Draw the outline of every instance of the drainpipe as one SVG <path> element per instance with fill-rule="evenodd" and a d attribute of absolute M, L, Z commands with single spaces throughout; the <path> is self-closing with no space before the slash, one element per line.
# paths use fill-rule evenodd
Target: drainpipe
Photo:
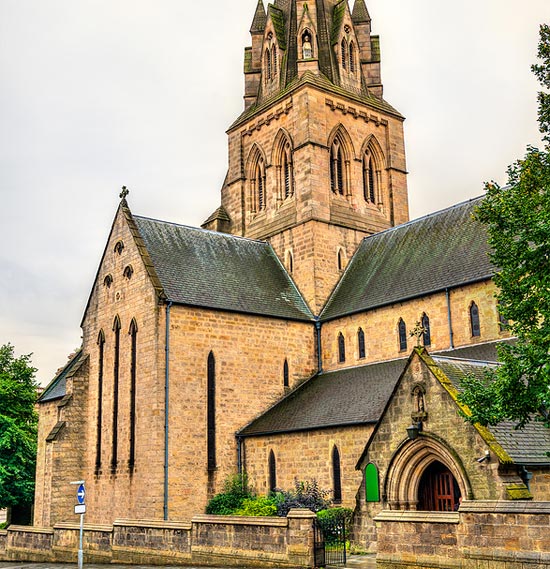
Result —
<path fill-rule="evenodd" d="M 317 316 L 315 323 L 316 333 L 317 347 L 318 369 L 318 373 L 322 373 L 323 369 L 322 366 L 322 355 L 321 332 L 321 323 Z"/>
<path fill-rule="evenodd" d="M 164 466 L 164 492 L 163 507 L 164 521 L 168 520 L 168 482 L 169 438 L 169 381 L 170 377 L 169 372 L 170 340 L 170 310 L 173 303 L 170 300 L 166 306 L 165 350 L 165 410 L 164 429 L 165 433 Z"/>
<path fill-rule="evenodd" d="M 452 323 L 451 307 L 450 300 L 450 292 L 448 288 L 445 289 L 446 295 L 447 305 L 448 321 L 449 329 L 450 345 L 450 349 L 454 349 L 454 337 Z"/>

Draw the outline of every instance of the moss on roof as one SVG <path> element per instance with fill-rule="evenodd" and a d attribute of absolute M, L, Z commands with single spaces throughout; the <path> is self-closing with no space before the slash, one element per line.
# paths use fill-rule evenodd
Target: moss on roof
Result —
<path fill-rule="evenodd" d="M 355 0 L 352 15 L 352 19 L 355 24 L 368 23 L 372 20 L 371 19 L 367 7 L 364 0 Z"/>
<path fill-rule="evenodd" d="M 330 37 L 332 45 L 336 44 L 339 40 L 340 31 L 346 10 L 347 6 L 347 0 L 342 0 L 333 8 L 333 18 L 331 32 Z"/>
<path fill-rule="evenodd" d="M 270 4 L 268 8 L 268 12 L 271 19 L 273 23 L 278 44 L 281 50 L 287 50 L 287 45 L 285 27 L 285 17 L 283 11 Z"/>

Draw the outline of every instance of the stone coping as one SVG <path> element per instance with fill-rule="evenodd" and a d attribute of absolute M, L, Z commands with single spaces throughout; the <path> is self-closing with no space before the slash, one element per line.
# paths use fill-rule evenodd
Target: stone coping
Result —
<path fill-rule="evenodd" d="M 11 525 L 5 530 L 9 533 L 10 532 L 20 532 L 40 534 L 46 534 L 53 535 L 54 532 L 53 528 L 43 528 L 32 526 L 23 526 Z"/>
<path fill-rule="evenodd" d="M 118 519 L 113 522 L 113 527 L 138 527 L 142 528 L 165 529 L 185 530 L 190 531 L 192 528 L 192 523 L 187 521 L 176 521 L 154 520 L 140 520 Z"/>
<path fill-rule="evenodd" d="M 436 523 L 459 524 L 460 520 L 460 516 L 459 512 L 439 512 L 425 511 L 403 510 L 383 510 L 373 519 L 377 522 L 405 522 L 428 523 Z"/>
<path fill-rule="evenodd" d="M 108 525 L 84 524 L 83 528 L 85 531 L 100 532 L 112 532 L 114 526 Z M 53 530 L 74 530 L 78 531 L 80 528 L 80 524 L 76 523 L 64 522 L 60 522 L 62 523 L 55 524 Z"/>
<path fill-rule="evenodd" d="M 514 551 L 500 548 L 489 551 L 485 548 L 471 547 L 464 547 L 463 552 L 464 558 L 482 561 L 499 561 L 503 563 L 520 563 L 550 566 L 550 552 L 544 552 Z"/>
<path fill-rule="evenodd" d="M 383 554 L 379 553 L 376 558 L 377 565 L 382 567 L 389 566 L 411 567 L 411 569 L 415 569 L 419 567 L 428 567 L 442 569 L 461 569 L 463 566 L 460 559 L 445 558 L 441 556 L 420 555 L 414 556 L 414 559 L 409 559 L 405 556 L 401 554 Z"/>
<path fill-rule="evenodd" d="M 527 500 L 513 500 L 499 501 L 481 500 L 469 501 L 463 500 L 458 511 L 464 513 L 499 513 L 530 514 L 545 514 L 550 515 L 550 502 L 543 502 Z"/>
<path fill-rule="evenodd" d="M 192 523 L 213 524 L 238 525 L 264 526 L 281 527 L 287 527 L 288 523 L 287 518 L 279 517 L 263 517 L 233 516 L 200 514 L 192 517 Z"/>

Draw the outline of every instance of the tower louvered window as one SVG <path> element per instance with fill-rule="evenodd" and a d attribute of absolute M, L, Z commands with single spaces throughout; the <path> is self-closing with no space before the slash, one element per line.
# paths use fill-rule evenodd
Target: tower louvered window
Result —
<path fill-rule="evenodd" d="M 351 73 L 355 73 L 356 64 L 355 61 L 355 47 L 353 42 L 351 42 L 349 48 L 349 55 L 350 71 Z"/>
<path fill-rule="evenodd" d="M 364 198 L 366 202 L 375 203 L 376 199 L 376 174 L 374 162 L 372 156 L 368 153 L 366 153 L 363 160 L 363 184 Z"/>
<path fill-rule="evenodd" d="M 266 202 L 265 187 L 265 171 L 263 159 L 259 158 L 256 168 L 256 177 L 257 199 L 257 208 L 260 212 L 265 209 Z"/>
<path fill-rule="evenodd" d="M 207 363 L 207 467 L 209 471 L 216 470 L 216 388 L 215 365 L 215 360 L 213 352 L 209 352 Z"/>
<path fill-rule="evenodd" d="M 348 57 L 347 48 L 347 43 L 345 39 L 342 39 L 341 44 L 341 61 L 343 69 L 347 69 L 347 61 Z"/>
<path fill-rule="evenodd" d="M 271 51 L 267 48 L 265 52 L 266 68 L 266 81 L 272 80 L 271 79 L 272 70 L 271 59 Z"/>
<path fill-rule="evenodd" d="M 278 70 L 278 64 L 277 49 L 275 45 L 273 45 L 271 49 L 272 70 L 272 78 L 276 78 Z"/>
<path fill-rule="evenodd" d="M 101 330 L 98 337 L 98 384 L 97 407 L 96 445 L 96 458 L 95 462 L 96 470 L 97 472 L 101 467 L 101 462 L 102 442 L 101 438 L 103 417 L 103 387 L 104 365 L 105 336 L 103 330 Z"/>
<path fill-rule="evenodd" d="M 331 188 L 333 192 L 344 196 L 344 159 L 341 145 L 339 141 L 335 140 L 332 145 L 331 150 Z"/>

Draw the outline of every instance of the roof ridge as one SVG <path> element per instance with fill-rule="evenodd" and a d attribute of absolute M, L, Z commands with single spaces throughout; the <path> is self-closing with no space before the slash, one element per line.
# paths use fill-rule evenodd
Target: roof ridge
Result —
<path fill-rule="evenodd" d="M 175 222 L 168 221 L 141 215 L 133 215 L 134 218 L 172 226 L 182 228 L 193 230 L 199 232 L 214 234 L 223 238 L 241 240 L 254 243 L 269 245 L 268 241 L 257 239 L 253 239 L 242 236 L 216 231 Z"/>
<path fill-rule="evenodd" d="M 451 356 L 447 356 L 435 354 L 430 354 L 434 361 L 441 360 L 450 360 L 454 361 L 467 362 L 475 365 L 476 364 L 482 365 L 491 364 L 496 366 L 501 365 L 498 361 L 484 360 L 478 360 L 471 358 L 463 358 Z"/>
<path fill-rule="evenodd" d="M 483 193 L 482 195 L 462 201 L 437 211 L 431 212 L 422 216 L 389 228 L 364 237 L 362 241 L 365 241 L 378 236 L 383 235 L 420 222 L 460 207 L 473 202 L 480 200 L 486 196 Z"/>
<path fill-rule="evenodd" d="M 398 357 L 384 360 L 351 366 L 349 366 L 342 368 L 330 370 L 324 370 L 316 374 L 316 376 L 321 376 L 349 370 L 355 370 L 363 368 L 371 367 L 377 365 L 391 363 L 405 360 L 410 356 L 406 356 Z"/>

